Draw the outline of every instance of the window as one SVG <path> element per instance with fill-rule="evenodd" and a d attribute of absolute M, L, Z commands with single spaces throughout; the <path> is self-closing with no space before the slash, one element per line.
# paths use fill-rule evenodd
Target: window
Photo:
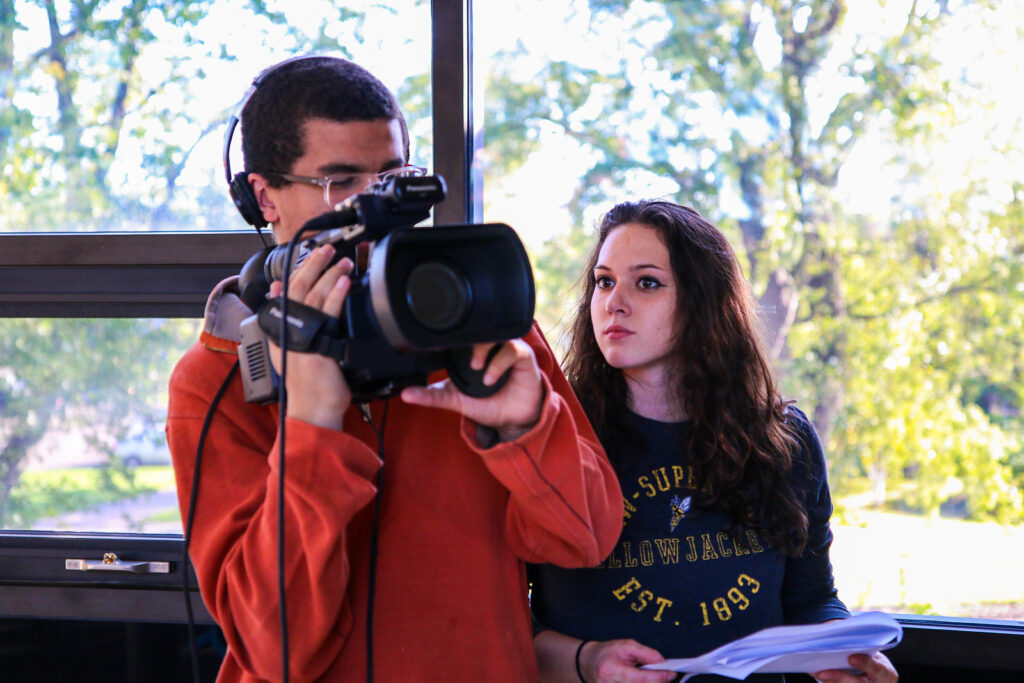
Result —
<path fill-rule="evenodd" d="M 483 216 L 515 226 L 531 251 L 538 279 L 538 316 L 553 343 L 559 340 L 575 298 L 572 288 L 593 239 L 592 227 L 603 210 L 624 199 L 665 198 L 693 206 L 727 232 L 752 283 L 783 389 L 813 419 L 826 447 L 835 505 L 833 560 L 840 595 L 853 609 L 1013 620 L 1024 619 L 1024 588 L 1016 578 L 1024 558 L 1024 399 L 1021 187 L 1015 176 L 1024 146 L 1014 95 L 1022 75 L 1015 53 L 1022 11 L 1012 3 L 846 3 L 784 3 L 562 2 L 520 0 L 514 10 L 476 7 L 476 74 L 485 92 L 483 140 L 477 159 L 484 175 Z"/>
<path fill-rule="evenodd" d="M 87 531 L 182 532 L 163 429 L 167 379 L 174 363 L 197 338 L 203 302 L 211 288 L 261 247 L 229 200 L 221 157 L 227 120 L 258 71 L 295 53 L 322 52 L 347 56 L 369 67 L 398 94 L 409 120 L 414 163 L 432 167 L 430 80 L 429 4 L 423 3 L 303 3 L 302 12 L 275 2 L 258 9 L 241 1 L 212 4 L 204 11 L 146 3 L 75 10 L 55 5 L 52 17 L 34 3 L 15 3 L 6 80 L 14 85 L 9 104 L 10 134 L 2 146 L 5 198 L 0 214 L 6 237 L 1 277 L 7 318 L 0 319 L 3 354 L 0 383 L 4 409 L 0 424 L 0 528 Z M 231 146 L 232 169 L 242 169 L 238 130 Z M 89 232 L 79 237 L 43 233 Z M 125 231 L 160 234 L 129 236 Z"/>
<path fill-rule="evenodd" d="M 24 454 L 16 464 L 21 469 L 13 487 L 5 489 L 0 514 L 4 528 L 66 531 L 181 532 L 172 467 L 163 434 L 167 378 L 175 357 L 181 355 L 199 334 L 195 321 L 175 319 L 13 318 L 0 320 L 0 331 L 8 364 L 5 392 L 15 397 L 7 403 L 4 418 L 7 441 L 4 449 L 11 461 Z"/>
<path fill-rule="evenodd" d="M 434 211 L 438 221 L 503 220 L 518 229 L 534 258 L 540 320 L 554 343 L 565 315 L 558 303 L 574 280 L 593 220 L 613 199 L 667 195 L 694 204 L 743 244 L 747 230 L 763 230 L 755 249 L 744 252 L 758 294 L 789 286 L 798 304 L 779 359 L 787 388 L 805 407 L 837 410 L 825 423 L 839 510 L 835 559 L 842 596 L 855 607 L 879 604 L 896 611 L 1012 618 L 1023 596 L 1004 594 L 1002 605 L 966 593 L 967 588 L 1018 587 L 1013 571 L 1021 527 L 1013 499 L 1021 477 L 1020 188 L 1004 179 L 1019 165 L 1019 127 L 995 115 L 1015 110 L 1001 100 L 1021 78 L 1004 33 L 1024 24 L 1017 9 L 958 3 L 916 3 L 913 41 L 893 40 L 911 5 L 897 3 L 856 41 L 846 28 L 833 30 L 818 47 L 860 51 L 848 67 L 829 61 L 833 90 L 808 77 L 792 102 L 806 108 L 806 171 L 837 172 L 835 187 L 803 171 L 797 184 L 778 87 L 781 38 L 820 28 L 805 2 L 783 23 L 761 3 L 749 3 L 750 31 L 728 3 L 518 1 L 495 6 L 451 0 L 265 2 L 89 3 L 94 15 L 74 14 L 85 4 L 16 2 L 0 26 L 0 339 L 0 479 L 5 529 L 0 547 L 0 617 L 182 622 L 180 540 L 170 507 L 79 523 L 72 518 L 111 504 L 131 505 L 168 490 L 158 424 L 167 370 L 194 337 L 207 293 L 260 246 L 227 200 L 220 151 L 225 122 L 258 69 L 294 54 L 319 50 L 343 53 L 368 66 L 397 91 L 413 135 L 413 161 L 446 177 L 450 199 Z M 1019 632 L 1009 620 L 975 626 L 963 621 L 925 623 L 906 638 L 908 664 L 941 665 L 967 647 L 994 669 L 1021 671 Z M 67 558 L 99 559 L 105 553 L 172 564 L 171 575 L 67 572 Z M 903 86 L 854 92 L 879 98 L 843 127 L 822 118 L 845 88 L 871 83 Z M 812 275 L 827 283 L 831 274 L 845 297 L 846 317 L 821 312 L 825 287 L 811 288 Z M 896 550 L 873 547 L 888 530 L 876 518 L 916 524 Z M 892 567 L 885 579 L 906 592 L 876 599 L 865 580 Z M 848 167 L 885 181 L 858 191 L 831 158 Z M 990 37 L 958 52 L 945 48 L 956 29 Z M 965 114 L 992 116 L 986 129 L 962 144 Z M 950 527 L 979 532 L 954 544 L 927 534 Z M 858 501 L 875 494 L 884 471 L 887 507 L 862 507 Z M 476 13 L 473 61 L 463 40 L 470 8 Z M 917 594 L 917 564 L 930 565 L 929 588 Z M 200 621 L 209 621 L 193 583 L 191 601 Z M 841 27 L 872 11 L 852 4 Z M 846 342 L 833 357 L 818 337 Z M 968 603 L 966 609 L 936 602 L 936 595 Z M 975 153 L 949 162 L 955 147 Z M 803 252 L 818 256 L 801 272 Z M 940 70 L 925 59 L 933 46 Z M 922 510 L 938 511 L 930 526 Z"/>
<path fill-rule="evenodd" d="M 0 213 L 4 231 L 216 230 L 245 228 L 227 195 L 221 156 L 226 120 L 259 70 L 296 53 L 324 52 L 348 57 L 366 65 L 400 96 L 412 126 L 414 163 L 431 166 L 429 62 L 429 7 L 426 2 L 342 3 L 320 0 L 296 6 L 281 2 L 253 3 L 230 0 L 216 3 L 50 3 L 47 9 L 30 2 L 14 2 L 2 59 L 5 120 L 2 163 L 5 201 Z M 242 168 L 237 135 L 233 145 L 232 168 Z"/>
<path fill-rule="evenodd" d="M 180 584 L 181 525 L 162 436 L 168 372 L 197 334 L 208 292 L 262 247 L 228 199 L 221 152 L 227 120 L 255 75 L 264 68 L 297 53 L 324 52 L 348 57 L 370 68 L 397 94 L 410 126 L 413 164 L 434 168 L 434 127 L 450 127 L 449 138 L 461 137 L 461 56 L 455 55 L 455 75 L 432 63 L 432 10 L 426 1 L 267 3 L 229 2 L 47 4 L 16 1 L 0 27 L 0 109 L 0 185 L 5 202 L 0 207 L 0 506 L 3 541 L 0 551 L 0 615 L 10 617 L 184 621 Z M 70 571 L 64 565 L 69 558 L 97 562 L 109 551 L 126 561 L 168 562 L 171 574 Z M 457 93 L 435 113 L 433 75 Z M 190 599 L 199 620 L 210 622 L 196 591 Z M 238 132 L 231 150 L 232 168 L 242 167 Z M 450 186 L 450 201 L 461 206 L 461 179 Z"/>

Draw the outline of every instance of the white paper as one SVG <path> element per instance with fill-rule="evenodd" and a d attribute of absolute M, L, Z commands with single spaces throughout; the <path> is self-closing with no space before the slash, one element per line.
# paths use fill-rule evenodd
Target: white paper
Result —
<path fill-rule="evenodd" d="M 726 644 L 697 657 L 671 660 L 642 667 L 651 670 L 665 670 L 688 673 L 683 682 L 696 674 L 711 673 L 737 679 L 744 679 L 752 673 L 808 673 L 828 669 L 851 670 L 847 657 L 853 654 L 870 654 L 896 646 L 902 639 L 902 626 L 889 615 L 881 612 L 867 612 L 845 619 L 817 624 L 770 627 Z"/>

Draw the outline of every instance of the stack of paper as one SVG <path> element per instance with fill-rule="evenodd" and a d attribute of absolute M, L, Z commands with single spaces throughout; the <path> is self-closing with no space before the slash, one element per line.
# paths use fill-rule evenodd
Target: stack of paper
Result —
<path fill-rule="evenodd" d="M 726 644 L 695 658 L 675 659 L 642 667 L 646 669 L 688 672 L 683 682 L 696 674 L 711 673 L 742 680 L 752 673 L 808 673 L 828 669 L 852 670 L 847 659 L 850 654 L 870 654 L 896 646 L 902 638 L 902 628 L 895 619 L 881 612 L 867 612 L 846 619 L 818 624 L 771 627 Z"/>

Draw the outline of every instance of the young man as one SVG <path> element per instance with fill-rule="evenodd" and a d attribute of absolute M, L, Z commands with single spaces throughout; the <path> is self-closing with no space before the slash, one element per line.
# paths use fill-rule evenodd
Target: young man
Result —
<path fill-rule="evenodd" d="M 449 382 L 405 389 L 400 397 L 372 402 L 365 416 L 351 401 L 351 393 L 336 360 L 315 354 L 288 353 L 284 493 L 278 488 L 278 407 L 246 403 L 236 375 L 216 406 L 205 440 L 190 548 L 204 600 L 229 642 L 219 681 L 281 680 L 282 664 L 278 559 L 278 510 L 283 504 L 286 522 L 284 562 L 290 680 L 365 680 L 370 664 L 375 680 L 531 680 L 537 678 L 526 593 L 525 562 L 549 562 L 568 567 L 595 566 L 611 551 L 621 527 L 621 495 L 614 473 L 536 324 L 528 337 L 505 344 L 489 365 L 486 383 L 511 368 L 509 383 L 490 398 L 476 399 L 460 394 Z M 408 161 L 408 133 L 394 97 L 373 75 L 345 60 L 317 57 L 285 62 L 259 76 L 241 114 L 246 171 L 240 178 L 248 203 L 271 225 L 278 243 L 288 241 L 308 219 Z M 202 336 L 178 364 L 171 378 L 167 429 L 183 517 L 188 510 L 198 445 L 206 416 L 237 358 L 238 321 L 249 314 L 228 281 L 211 294 Z M 337 316 L 349 288 L 347 258 L 325 271 L 333 250 L 327 246 L 309 257 L 290 279 L 288 297 Z M 489 344 L 474 349 L 474 368 L 482 368 Z M 271 296 L 281 294 L 281 283 L 273 283 Z"/>

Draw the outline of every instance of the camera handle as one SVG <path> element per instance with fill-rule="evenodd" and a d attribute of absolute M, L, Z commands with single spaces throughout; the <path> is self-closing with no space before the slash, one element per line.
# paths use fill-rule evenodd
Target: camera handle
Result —
<path fill-rule="evenodd" d="M 338 336 L 339 320 L 293 300 L 289 305 L 286 336 L 289 350 L 304 352 L 313 352 L 339 359 L 346 358 L 345 347 L 352 341 Z M 498 342 L 488 352 L 483 369 L 475 370 L 470 367 L 472 347 L 453 348 L 444 352 L 444 366 L 457 389 L 468 396 L 475 398 L 486 398 L 500 391 L 511 375 L 511 368 L 501 375 L 493 385 L 484 385 L 483 380 L 487 367 L 505 342 Z M 281 313 L 281 296 L 267 301 L 258 314 L 259 327 L 275 341 L 280 337 L 280 326 L 284 323 Z"/>
<path fill-rule="evenodd" d="M 484 385 L 483 380 L 484 374 L 491 361 L 505 343 L 501 341 L 492 347 L 487 356 L 483 369 L 474 371 L 470 366 L 472 347 L 465 347 L 449 350 L 446 355 L 446 363 L 445 367 L 454 385 L 463 393 L 474 398 L 485 398 L 495 394 L 505 385 L 511 374 L 511 368 L 501 375 L 493 385 Z"/>

